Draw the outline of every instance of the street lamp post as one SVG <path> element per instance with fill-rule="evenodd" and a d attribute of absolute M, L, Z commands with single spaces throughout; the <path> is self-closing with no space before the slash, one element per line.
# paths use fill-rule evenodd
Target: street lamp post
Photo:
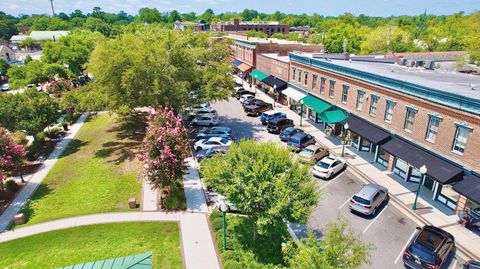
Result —
<path fill-rule="evenodd" d="M 275 83 L 273 87 L 274 91 L 273 106 L 274 108 L 275 106 L 276 95 L 277 93 L 276 92 L 277 86 Z"/>
<path fill-rule="evenodd" d="M 424 164 L 420 169 L 421 176 L 420 181 L 418 185 L 418 186 L 414 203 L 412 207 L 413 210 L 416 210 L 417 208 L 417 202 L 421 188 L 421 187 L 423 184 L 424 179 L 427 171 L 427 168 Z"/>
<path fill-rule="evenodd" d="M 302 100 L 300 100 L 301 107 L 300 116 L 300 127 L 302 126 L 303 112 L 304 105 L 304 101 Z"/>
<path fill-rule="evenodd" d="M 341 156 L 344 157 L 344 155 L 346 140 L 347 132 L 349 128 L 348 122 L 346 122 L 343 126 L 343 143 L 342 152 Z"/>
<path fill-rule="evenodd" d="M 226 251 L 227 249 L 227 242 L 226 227 L 227 223 L 226 222 L 226 213 L 228 210 L 228 205 L 224 202 L 226 201 L 222 201 L 222 202 L 220 205 L 219 209 L 222 213 L 223 217 L 223 251 Z"/>

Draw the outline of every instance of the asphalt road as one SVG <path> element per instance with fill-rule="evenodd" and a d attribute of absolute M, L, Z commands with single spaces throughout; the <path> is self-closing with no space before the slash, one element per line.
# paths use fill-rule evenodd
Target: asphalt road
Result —
<path fill-rule="evenodd" d="M 364 267 L 374 269 L 397 268 L 403 268 L 402 255 L 406 245 L 416 231 L 416 224 L 389 203 L 385 203 L 383 207 L 378 209 L 374 217 L 367 217 L 351 213 L 348 206 L 349 198 L 360 189 L 363 183 L 360 179 L 347 169 L 343 171 L 330 180 L 316 179 L 318 188 L 322 193 L 317 206 L 310 217 L 308 227 L 320 234 L 325 232 L 328 224 L 335 221 L 340 217 L 348 221 L 353 229 L 360 237 L 363 242 L 372 244 L 375 248 L 371 253 L 371 264 Z M 221 121 L 220 125 L 232 128 L 234 139 L 238 140 L 245 138 L 263 141 L 271 140 L 285 146 L 276 135 L 268 133 L 265 126 L 260 123 L 259 117 L 250 117 L 245 114 L 239 101 L 232 97 L 229 101 L 218 102 L 211 105 L 218 111 Z M 458 268 L 462 261 L 454 257 L 447 268 Z"/>

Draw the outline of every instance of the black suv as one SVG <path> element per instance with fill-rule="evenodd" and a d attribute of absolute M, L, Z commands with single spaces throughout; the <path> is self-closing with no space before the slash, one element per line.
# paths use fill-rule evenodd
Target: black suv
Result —
<path fill-rule="evenodd" d="M 283 129 L 294 126 L 293 121 L 294 120 L 283 118 L 277 118 L 269 121 L 267 127 L 268 132 L 273 133 L 279 134 Z"/>
<path fill-rule="evenodd" d="M 244 111 L 248 114 L 247 115 L 253 116 L 257 116 L 266 111 L 271 110 L 273 109 L 273 105 L 269 103 L 267 103 L 261 100 L 256 101 L 256 102 L 249 105 L 247 105 L 244 107 Z"/>
<path fill-rule="evenodd" d="M 449 255 L 455 250 L 455 242 L 453 235 L 439 228 L 432 226 L 425 226 L 422 228 L 417 228 L 419 231 L 414 237 L 407 247 L 403 255 L 403 261 L 406 268 L 421 269 L 438 269 L 445 265 L 445 263 L 448 259 Z"/>

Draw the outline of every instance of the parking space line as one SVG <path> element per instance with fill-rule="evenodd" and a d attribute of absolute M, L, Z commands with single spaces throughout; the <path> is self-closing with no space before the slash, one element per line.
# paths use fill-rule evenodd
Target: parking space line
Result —
<path fill-rule="evenodd" d="M 385 206 L 382 211 L 378 213 L 376 217 L 370 222 L 368 226 L 364 229 L 362 233 L 365 234 L 367 231 L 374 223 L 386 209 L 389 205 L 388 204 L 386 205 Z"/>
<path fill-rule="evenodd" d="M 343 174 L 346 172 L 344 170 L 343 172 L 339 174 L 334 178 L 329 181 L 329 182 L 322 186 L 319 190 L 323 190 L 325 188 L 330 184 L 332 183 L 337 179 Z"/>
<path fill-rule="evenodd" d="M 407 246 L 410 242 L 414 236 L 417 232 L 417 230 L 415 230 L 411 235 L 404 246 L 403 247 L 401 251 L 398 256 L 394 262 L 394 264 L 397 264 L 400 258 L 403 254 Z"/>
<path fill-rule="evenodd" d="M 351 199 L 352 198 L 348 198 L 339 208 L 340 209 L 346 205 Z"/>

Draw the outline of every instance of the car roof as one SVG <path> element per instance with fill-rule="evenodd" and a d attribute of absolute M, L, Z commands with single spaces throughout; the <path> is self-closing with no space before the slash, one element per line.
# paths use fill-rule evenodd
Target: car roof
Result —
<path fill-rule="evenodd" d="M 223 137 L 212 137 L 207 140 L 209 141 L 214 141 L 219 142 L 223 139 L 226 139 Z"/>
<path fill-rule="evenodd" d="M 272 115 L 276 113 L 280 113 L 280 111 L 272 110 L 268 111 L 263 112 L 263 114 L 268 115 Z"/>
<path fill-rule="evenodd" d="M 320 148 L 323 148 L 317 145 L 310 145 L 305 148 L 306 149 L 313 150 L 314 151 Z"/>
<path fill-rule="evenodd" d="M 334 162 L 338 160 L 339 159 L 329 156 L 327 156 L 323 158 L 320 161 L 328 164 L 332 164 Z"/>
<path fill-rule="evenodd" d="M 301 132 L 295 134 L 291 137 L 293 138 L 297 138 L 300 139 L 308 135 L 308 134 Z"/>
<path fill-rule="evenodd" d="M 355 194 L 355 196 L 363 198 L 369 200 L 375 195 L 378 191 L 383 190 L 383 187 L 377 184 L 365 184 L 360 191 Z"/>

